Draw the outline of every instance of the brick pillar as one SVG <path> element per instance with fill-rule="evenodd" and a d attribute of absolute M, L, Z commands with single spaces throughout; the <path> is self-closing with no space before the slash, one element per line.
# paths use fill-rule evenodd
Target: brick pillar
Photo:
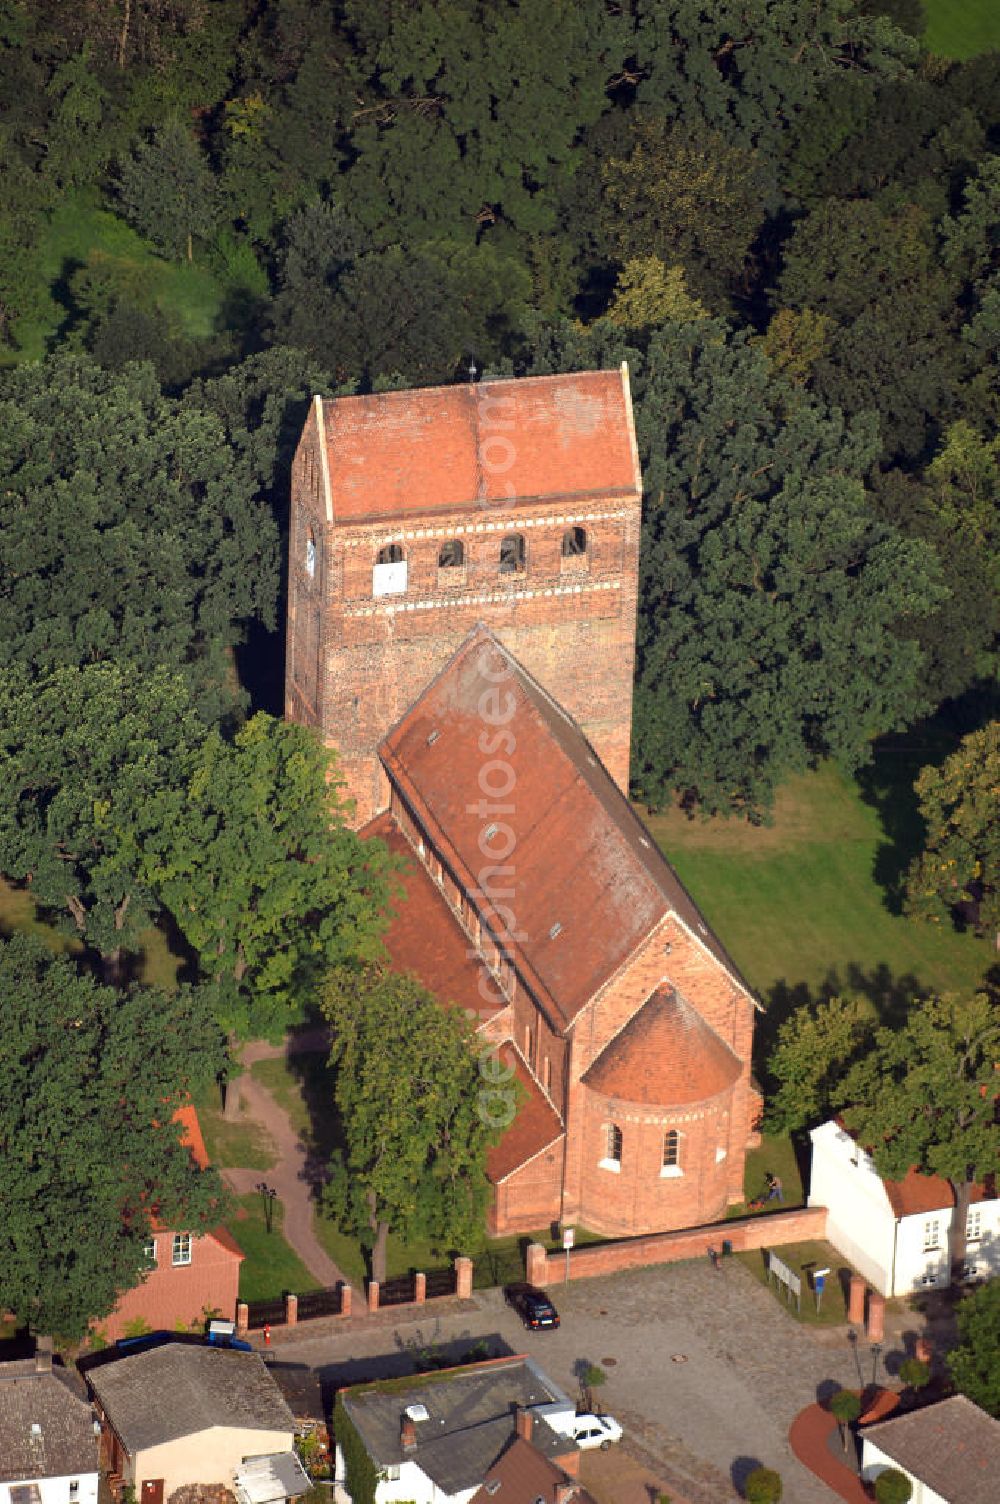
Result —
<path fill-rule="evenodd" d="M 470 1299 L 472 1295 L 473 1275 L 473 1261 L 467 1257 L 460 1256 L 455 1259 L 456 1287 L 456 1293 L 459 1298 Z"/>
<path fill-rule="evenodd" d="M 373 1313 L 379 1309 L 379 1281 L 371 1280 L 368 1285 L 367 1296 L 368 1310 Z"/>
<path fill-rule="evenodd" d="M 533 1243 L 528 1246 L 526 1253 L 526 1278 L 528 1283 L 543 1289 L 548 1283 L 548 1256 L 543 1244 Z"/>
<path fill-rule="evenodd" d="M 884 1325 L 885 1299 L 878 1291 L 870 1290 L 868 1298 L 866 1333 L 869 1341 L 881 1343 L 884 1336 Z"/>
<path fill-rule="evenodd" d="M 298 1300 L 297 1295 L 290 1293 L 285 1293 L 285 1323 L 289 1326 L 293 1326 L 297 1324 L 298 1316 Z"/>
<path fill-rule="evenodd" d="M 426 1298 L 426 1275 L 421 1272 L 417 1272 L 414 1277 L 414 1299 L 415 1303 L 421 1304 L 425 1302 Z"/>
<path fill-rule="evenodd" d="M 850 1276 L 848 1308 L 848 1321 L 853 1324 L 862 1324 L 864 1320 L 866 1282 L 860 1274 L 852 1272 Z"/>
<path fill-rule="evenodd" d="M 352 1307 L 353 1287 L 346 1283 L 341 1286 L 341 1304 L 340 1315 L 346 1317 L 351 1315 Z"/>
<path fill-rule="evenodd" d="M 932 1361 L 933 1355 L 933 1345 L 930 1339 L 926 1334 L 922 1334 L 917 1340 L 915 1344 L 914 1355 L 920 1361 L 929 1365 Z"/>
<path fill-rule="evenodd" d="M 238 1334 L 245 1335 L 248 1330 L 248 1306 L 246 1302 L 238 1301 L 236 1308 L 236 1326 Z"/>

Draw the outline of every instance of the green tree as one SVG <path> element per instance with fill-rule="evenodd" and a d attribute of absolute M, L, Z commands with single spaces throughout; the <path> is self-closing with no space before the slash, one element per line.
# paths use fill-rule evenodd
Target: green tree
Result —
<path fill-rule="evenodd" d="M 837 1420 L 844 1451 L 848 1451 L 848 1427 L 858 1419 L 861 1413 L 861 1401 L 859 1395 L 853 1391 L 841 1388 L 830 1398 L 829 1407 L 831 1412 Z"/>
<path fill-rule="evenodd" d="M 334 1157 L 326 1204 L 342 1226 L 371 1242 L 373 1278 L 385 1279 L 388 1231 L 403 1239 L 420 1235 L 442 1249 L 457 1248 L 480 1231 L 488 1193 L 485 1152 L 494 1135 L 489 1112 L 482 1110 L 484 1085 L 470 1024 L 459 1010 L 441 1005 L 413 978 L 375 970 L 334 972 L 320 995 L 320 1006 L 332 1025 L 331 1063 L 336 1071 L 334 1097 L 345 1145 Z"/>
<path fill-rule="evenodd" d="M 119 166 L 118 194 L 124 218 L 166 255 L 183 257 L 192 262 L 194 239 L 209 239 L 218 221 L 218 184 L 195 139 L 175 120 L 155 129 L 148 140 L 140 140 Z"/>
<path fill-rule="evenodd" d="M 140 858 L 143 883 L 167 909 L 198 958 L 203 977 L 211 986 L 216 1016 L 226 1028 L 240 1034 L 284 1030 L 301 1009 L 322 974 L 332 966 L 375 959 L 392 868 L 381 842 L 361 840 L 344 822 L 347 809 L 338 798 L 334 759 L 311 729 L 258 714 L 228 742 L 213 730 L 193 753 L 182 792 L 171 804 L 172 821 L 149 833 Z"/>
<path fill-rule="evenodd" d="M 912 1484 L 906 1475 L 893 1468 L 886 1468 L 875 1478 L 874 1491 L 877 1504 L 905 1504 L 912 1498 Z"/>
<path fill-rule="evenodd" d="M 606 316 L 609 322 L 627 329 L 641 330 L 669 322 L 689 323 L 708 315 L 708 310 L 687 291 L 684 269 L 679 266 L 668 266 L 656 256 L 645 256 L 627 261 L 618 277 L 614 295 Z"/>
<path fill-rule="evenodd" d="M 222 1040 L 197 993 L 184 987 L 172 993 L 104 988 L 30 938 L 0 941 L 0 991 L 4 999 L 4 1028 L 0 1037 L 0 1064 L 5 1088 L 0 1096 L 0 1198 L 5 1209 L 0 1232 L 0 1303 L 37 1332 L 53 1332 L 72 1341 L 82 1336 L 90 1320 L 107 1316 L 122 1292 L 138 1284 L 148 1266 L 143 1249 L 153 1215 L 169 1227 L 198 1232 L 220 1219 L 223 1189 L 215 1171 L 200 1171 L 180 1141 L 173 1111 L 219 1067 Z"/>
<path fill-rule="evenodd" d="M 743 1492 L 748 1504 L 780 1504 L 783 1492 L 781 1476 L 775 1471 L 759 1465 L 747 1475 L 743 1485 Z"/>
<path fill-rule="evenodd" d="M 953 996 L 915 1000 L 901 1024 L 863 1030 L 864 1007 L 844 998 L 797 1011 L 782 1027 L 768 1065 L 779 1086 L 770 1110 L 775 1120 L 792 1129 L 835 1111 L 870 1155 L 880 1176 L 901 1181 L 911 1168 L 948 1180 L 956 1203 L 949 1233 L 952 1273 L 957 1278 L 964 1264 L 967 1216 L 973 1185 L 994 1170 L 1000 1159 L 1000 1125 L 995 1116 L 995 1069 L 1000 1029 L 992 999 L 983 992 L 967 999 Z"/>
<path fill-rule="evenodd" d="M 924 1388 L 931 1380 L 931 1370 L 929 1364 L 915 1357 L 910 1357 L 903 1360 L 899 1367 L 899 1377 L 909 1388 L 918 1391 Z"/>
<path fill-rule="evenodd" d="M 947 1355 L 948 1368 L 955 1386 L 989 1414 L 1000 1420 L 1000 1279 L 994 1278 L 985 1285 L 964 1295 L 956 1310 L 959 1342 Z"/>
<path fill-rule="evenodd" d="M 755 817 L 767 807 L 777 780 L 829 753 L 854 766 L 868 755 L 872 736 L 907 722 L 923 704 L 920 651 L 906 629 L 942 599 L 933 553 L 921 540 L 909 541 L 874 517 L 861 481 L 877 451 L 870 419 L 851 422 L 777 377 L 758 343 L 712 319 L 656 330 L 637 374 L 637 430 L 646 488 L 632 780 L 651 804 L 669 800 L 676 788 L 711 810 L 740 810 Z"/>
<path fill-rule="evenodd" d="M 1000 721 L 992 721 L 980 730 L 969 734 L 939 768 L 931 765 L 923 769 L 915 785 L 927 834 L 923 853 L 912 863 L 907 880 L 907 912 L 935 922 L 950 918 L 961 904 L 975 905 L 975 926 L 980 933 L 1000 933 L 1000 805 Z"/>
<path fill-rule="evenodd" d="M 273 626 L 278 585 L 277 530 L 269 509 L 257 494 L 257 478 L 227 441 L 226 431 L 216 414 L 164 398 L 149 367 L 134 367 L 112 374 L 81 358 L 60 357 L 0 374 L 0 649 L 7 664 L 23 664 L 35 674 L 101 660 L 128 660 L 149 671 L 162 664 L 188 677 L 204 714 L 212 720 L 234 705 L 230 652 L 251 620 Z"/>
<path fill-rule="evenodd" d="M 160 669 L 147 678 L 112 663 L 63 670 L 44 680 L 31 681 L 21 669 L 0 678 L 0 872 L 31 887 L 32 896 L 45 913 L 103 955 L 110 974 L 115 973 L 122 951 L 135 951 L 158 910 L 158 898 L 142 867 L 145 843 L 172 829 L 180 813 L 179 789 L 206 730 L 193 711 L 184 681 Z"/>

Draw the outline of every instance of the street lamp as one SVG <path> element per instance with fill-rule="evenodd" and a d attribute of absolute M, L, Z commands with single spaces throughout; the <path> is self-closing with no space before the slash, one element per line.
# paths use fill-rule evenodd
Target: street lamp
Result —
<path fill-rule="evenodd" d="M 277 1191 L 262 1181 L 256 1184 L 255 1188 L 262 1198 L 266 1233 L 271 1234 L 273 1221 L 273 1206 Z"/>
<path fill-rule="evenodd" d="M 857 1332 L 853 1330 L 849 1330 L 846 1335 L 849 1343 L 851 1345 L 858 1374 L 859 1385 L 863 1385 L 863 1378 L 861 1362 L 858 1346 L 858 1336 Z"/>
<path fill-rule="evenodd" d="M 873 1363 L 872 1376 L 872 1385 L 876 1385 L 876 1378 L 879 1358 L 882 1352 L 882 1346 L 875 1342 L 871 1347 Z"/>

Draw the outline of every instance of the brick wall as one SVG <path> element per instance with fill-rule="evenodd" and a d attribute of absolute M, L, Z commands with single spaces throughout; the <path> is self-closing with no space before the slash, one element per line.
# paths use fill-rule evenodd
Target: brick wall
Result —
<path fill-rule="evenodd" d="M 729 1239 L 735 1252 L 768 1247 L 779 1247 L 784 1243 L 825 1238 L 828 1209 L 821 1207 L 810 1207 L 631 1239 L 619 1242 L 574 1248 L 570 1261 L 570 1278 L 577 1279 L 613 1274 L 628 1269 L 703 1257 L 711 1246 L 720 1251 L 722 1239 Z M 560 1252 L 548 1255 L 541 1245 L 533 1243 L 528 1250 L 527 1277 L 530 1282 L 542 1286 L 563 1281 L 565 1277 L 565 1255 Z"/>
<path fill-rule="evenodd" d="M 230 1320 L 235 1314 L 241 1257 L 209 1236 L 192 1237 L 191 1264 L 175 1266 L 171 1263 L 172 1233 L 160 1231 L 155 1235 L 157 1263 L 140 1285 L 124 1293 L 111 1316 L 96 1324 L 110 1342 L 125 1336 L 125 1329 L 131 1323 L 142 1319 L 151 1330 L 173 1330 L 180 1322 L 187 1326 L 200 1321 L 205 1310 L 213 1310 Z"/>

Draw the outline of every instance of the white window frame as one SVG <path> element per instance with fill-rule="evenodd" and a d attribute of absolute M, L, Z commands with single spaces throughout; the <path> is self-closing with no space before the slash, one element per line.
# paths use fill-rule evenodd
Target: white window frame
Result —
<path fill-rule="evenodd" d="M 171 1263 L 173 1267 L 189 1266 L 192 1262 L 192 1235 L 188 1233 L 174 1233 L 172 1237 L 171 1252 Z"/>
<path fill-rule="evenodd" d="M 156 1238 L 151 1236 L 145 1240 L 143 1247 L 144 1256 L 154 1264 L 158 1263 L 157 1252 L 157 1242 Z"/>
<path fill-rule="evenodd" d="M 940 1250 L 941 1245 L 940 1240 L 940 1218 L 932 1218 L 924 1221 L 923 1228 L 923 1252 L 926 1253 Z"/>
<path fill-rule="evenodd" d="M 599 1167 L 617 1173 L 621 1172 L 621 1155 L 623 1148 L 624 1135 L 619 1125 L 613 1122 L 609 1122 L 604 1125 L 603 1131 L 605 1140 L 605 1154 L 599 1162 Z M 617 1157 L 614 1152 L 616 1147 L 618 1151 Z"/>
<path fill-rule="evenodd" d="M 966 1230 L 966 1242 L 979 1242 L 982 1236 L 982 1217 L 981 1206 L 970 1206 L 967 1213 Z"/>
<path fill-rule="evenodd" d="M 661 1161 L 660 1178 L 676 1178 L 685 1174 L 681 1165 L 682 1136 L 679 1130 L 671 1128 L 664 1130 L 661 1148 Z M 667 1161 L 667 1140 L 670 1135 L 673 1135 L 674 1159 Z"/>

